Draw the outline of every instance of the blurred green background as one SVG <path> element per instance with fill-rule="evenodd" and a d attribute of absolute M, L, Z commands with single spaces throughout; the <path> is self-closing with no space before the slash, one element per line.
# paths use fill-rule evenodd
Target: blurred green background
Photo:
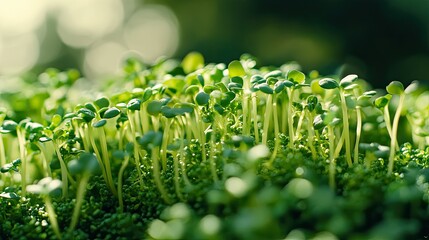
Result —
<path fill-rule="evenodd" d="M 181 58 L 191 51 L 200 51 L 205 57 L 207 62 L 226 62 L 239 58 L 242 53 L 249 53 L 258 58 L 260 65 L 279 65 L 288 61 L 296 61 L 302 65 L 304 71 L 316 69 L 325 75 L 338 72 L 355 73 L 371 82 L 374 87 L 385 87 L 389 81 L 396 80 L 408 83 L 414 80 L 429 82 L 429 0 L 423 0 L 271 0 L 64 0 L 12 1 L 0 0 L 0 88 L 5 88 L 24 72 L 39 73 L 49 66 L 61 69 L 78 68 L 91 80 L 101 79 L 118 72 L 121 60 L 129 53 L 139 54 L 146 62 L 152 62 L 161 56 Z"/>

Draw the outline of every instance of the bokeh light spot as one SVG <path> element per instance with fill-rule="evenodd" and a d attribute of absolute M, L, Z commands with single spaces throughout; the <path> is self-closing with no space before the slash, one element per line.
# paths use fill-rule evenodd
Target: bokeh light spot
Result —
<path fill-rule="evenodd" d="M 39 41 L 37 37 L 34 33 L 30 33 L 12 37 L 6 37 L 2 39 L 2 47 L 0 50 L 0 74 L 15 74 L 26 71 L 33 67 L 37 60 L 39 55 Z"/>
<path fill-rule="evenodd" d="M 111 41 L 107 41 L 93 46 L 89 48 L 86 52 L 84 66 L 87 77 L 98 77 L 104 75 L 114 74 L 119 68 L 123 55 L 126 51 L 125 47 L 119 43 Z"/>
<path fill-rule="evenodd" d="M 124 37 L 126 44 L 129 49 L 139 52 L 145 62 L 153 62 L 161 56 L 171 56 L 177 49 L 179 41 L 179 36 L 178 23 L 176 17 L 168 8 L 158 5 L 147 5 L 140 10 L 133 14 L 125 26 L 124 31 Z"/>
<path fill-rule="evenodd" d="M 227 179 L 225 183 L 226 190 L 231 194 L 236 197 L 239 197 L 244 196 L 248 189 L 248 187 L 247 183 L 240 178 L 236 177 L 232 177 L 228 179 Z"/>
<path fill-rule="evenodd" d="M 292 179 L 288 185 L 289 190 L 295 197 L 303 199 L 307 198 L 311 196 L 313 192 L 313 186 L 311 182 L 306 179 L 300 178 L 294 178 L 296 179 Z"/>
<path fill-rule="evenodd" d="M 42 0 L 35 1 L 17 0 L 10 1 L 8 0 L 0 0 L 0 29 L 1 35 L 5 35 L 7 36 L 23 34 L 28 33 L 34 31 L 38 28 L 44 23 L 46 12 L 46 1 Z"/>
<path fill-rule="evenodd" d="M 221 222 L 219 218 L 214 215 L 206 215 L 206 216 L 202 218 L 199 225 L 202 232 L 208 235 L 212 235 L 217 234 L 221 227 Z"/>
<path fill-rule="evenodd" d="M 84 0 L 68 0 L 67 4 L 63 4 L 60 8 L 58 16 L 58 23 L 57 30 L 63 42 L 72 47 L 86 47 L 93 43 L 100 38 L 114 31 L 122 22 L 124 15 L 122 2 L 118 0 L 94 0 L 90 1 Z"/>

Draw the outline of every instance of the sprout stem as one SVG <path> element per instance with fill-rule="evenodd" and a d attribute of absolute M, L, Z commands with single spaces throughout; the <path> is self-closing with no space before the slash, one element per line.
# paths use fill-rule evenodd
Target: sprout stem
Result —
<path fill-rule="evenodd" d="M 78 222 L 80 211 L 84 198 L 88 181 L 89 181 L 90 175 L 91 174 L 83 174 L 82 177 L 79 182 L 76 194 L 76 200 L 75 205 L 73 210 L 72 219 L 68 230 L 71 234 L 73 232 Z"/>
<path fill-rule="evenodd" d="M 405 98 L 405 94 L 403 92 L 400 96 L 399 102 L 396 111 L 393 121 L 392 128 L 392 133 L 390 146 L 390 150 L 388 168 L 388 174 L 390 175 L 393 171 L 393 166 L 397 143 L 397 132 L 398 128 L 399 120 L 404 102 Z"/>
<path fill-rule="evenodd" d="M 172 120 L 165 118 L 166 123 L 164 127 L 163 140 L 162 139 L 161 154 L 162 167 L 165 171 L 167 168 L 167 147 L 169 138 L 169 134 L 172 122 Z"/>
<path fill-rule="evenodd" d="M 254 129 L 255 143 L 258 144 L 259 144 L 259 131 L 258 122 L 257 105 L 257 97 L 256 93 L 252 93 L 252 105 L 253 123 Z"/>
<path fill-rule="evenodd" d="M 51 200 L 49 196 L 50 195 L 47 195 L 43 197 L 48 215 L 49 220 L 51 224 L 51 226 L 54 232 L 58 239 L 62 239 L 61 232 L 60 232 L 57 220 L 55 211 Z"/>
<path fill-rule="evenodd" d="M 288 88 L 287 90 L 289 96 L 287 110 L 288 123 L 289 141 L 289 148 L 292 149 L 294 145 L 294 138 L 293 119 L 293 98 L 294 92 L 293 88 L 291 89 Z"/>
<path fill-rule="evenodd" d="M 334 151 L 334 146 L 335 142 L 334 141 L 335 137 L 334 132 L 332 126 L 327 125 L 328 132 L 329 144 L 329 158 L 330 162 L 329 169 L 329 184 L 332 190 L 335 190 L 336 186 L 335 179 L 335 171 L 336 165 Z"/>
<path fill-rule="evenodd" d="M 357 124 L 356 131 L 356 137 L 354 149 L 354 163 L 357 164 L 359 160 L 359 146 L 361 134 L 362 128 L 362 119 L 361 108 L 358 106 L 356 109 Z"/>
<path fill-rule="evenodd" d="M 216 146 L 215 147 L 216 137 L 216 125 L 214 122 L 212 125 L 212 130 L 210 142 L 210 153 L 209 157 L 210 159 L 210 163 L 211 171 L 213 179 L 214 182 L 218 182 L 219 180 L 216 170 L 216 163 L 214 158 L 215 154 L 215 150 Z"/>
<path fill-rule="evenodd" d="M 87 125 L 86 132 L 87 134 L 84 135 L 89 136 L 89 140 L 92 146 L 93 150 L 97 157 L 97 160 L 101 168 L 103 177 L 107 185 L 110 187 L 109 181 L 107 177 L 106 170 L 100 153 L 94 139 L 92 135 L 92 129 L 88 126 Z"/>
<path fill-rule="evenodd" d="M 305 111 L 302 111 L 299 118 L 297 125 L 297 126 L 295 134 L 294 141 L 298 140 L 300 136 L 302 126 L 305 115 Z"/>
<path fill-rule="evenodd" d="M 162 183 L 161 179 L 160 170 L 159 161 L 157 153 L 159 152 L 159 147 L 155 147 L 157 148 L 152 149 L 151 154 L 151 158 L 153 170 L 154 180 L 157 187 L 161 195 L 161 196 L 166 203 L 171 203 L 171 201 L 166 190 L 165 189 L 163 184 Z"/>
<path fill-rule="evenodd" d="M 118 175 L 118 190 L 117 190 L 119 205 L 119 209 L 120 213 L 123 213 L 124 208 L 123 199 L 123 193 L 122 195 L 123 187 L 122 189 L 123 181 L 123 174 L 125 170 L 128 165 L 129 161 L 129 156 L 125 156 L 124 161 L 123 161 L 120 169 Z"/>
<path fill-rule="evenodd" d="M 116 197 L 117 195 L 116 188 L 115 188 L 113 180 L 112 173 L 110 165 L 110 161 L 109 156 L 107 145 L 106 134 L 105 136 L 104 126 L 103 126 L 99 128 L 99 135 L 102 154 L 104 164 L 106 172 L 106 174 L 109 186 L 112 192 Z"/>
<path fill-rule="evenodd" d="M 182 139 L 179 150 L 179 155 L 182 172 L 182 175 L 185 183 L 189 186 L 191 186 L 192 185 L 187 175 L 186 166 L 186 162 L 184 146 L 185 138 L 185 131 L 184 129 L 182 135 L 180 138 Z"/>
<path fill-rule="evenodd" d="M 63 183 L 62 186 L 62 190 L 63 198 L 67 198 L 68 194 L 68 179 L 66 165 L 63 159 L 60 151 L 59 144 L 55 142 L 54 145 L 55 150 L 59 161 L 60 162 L 61 172 L 61 179 Z"/>
<path fill-rule="evenodd" d="M 25 134 L 21 128 L 22 127 L 18 127 L 17 130 L 17 135 L 19 146 L 20 157 L 22 162 L 21 165 L 22 166 L 21 171 L 22 169 L 21 178 L 21 183 L 22 193 L 21 191 L 22 196 L 25 196 L 26 194 L 27 171 L 27 161 L 26 157 L 25 140 Z"/>
<path fill-rule="evenodd" d="M 345 98 L 344 93 L 341 88 L 339 92 L 340 96 L 342 109 L 343 121 L 343 129 L 345 145 L 346 155 L 346 160 L 349 167 L 352 166 L 351 152 L 351 148 L 349 132 L 348 112 Z"/>
<path fill-rule="evenodd" d="M 267 97 L 266 101 L 266 105 L 264 119 L 264 124 L 262 138 L 262 144 L 267 145 L 268 134 L 269 124 L 271 119 L 272 105 L 272 96 L 270 93 Z"/>
<path fill-rule="evenodd" d="M 270 166 L 275 159 L 280 145 L 280 136 L 279 127 L 278 116 L 277 101 L 274 101 L 273 104 L 273 114 L 274 120 L 273 118 L 274 123 L 274 127 L 275 143 L 273 152 L 270 158 L 269 162 Z"/>
<path fill-rule="evenodd" d="M 393 138 L 393 131 L 390 116 L 389 109 L 387 105 L 386 105 L 384 109 L 384 116 L 386 127 L 387 130 L 391 139 Z M 399 150 L 399 146 L 397 142 L 396 142 L 395 146 L 395 150 Z M 399 105 L 398 106 L 399 108 Z M 396 115 L 395 116 L 396 118 Z"/>
<path fill-rule="evenodd" d="M 308 136 L 308 147 L 310 148 L 313 160 L 315 160 L 317 157 L 316 148 L 315 150 L 314 141 L 314 129 L 312 123 L 314 122 L 310 119 L 313 119 L 311 112 L 308 117 L 309 117 L 308 122 L 307 120 Z"/>
<path fill-rule="evenodd" d="M 140 187 L 143 191 L 143 185 L 144 187 L 142 174 L 140 166 L 141 165 L 139 152 L 138 149 L 138 144 L 136 138 L 136 134 L 135 125 L 134 121 L 130 118 L 129 120 L 132 138 L 133 144 L 133 151 L 134 159 L 136 167 L 136 170 L 138 174 L 138 176 Z M 128 111 L 128 113 L 131 113 L 131 111 Z"/>
<path fill-rule="evenodd" d="M 43 160 L 42 165 L 43 163 L 43 168 L 45 172 L 44 173 L 45 177 L 50 176 L 48 177 L 52 177 L 52 176 L 49 164 L 50 162 L 47 157 L 48 156 L 46 148 L 43 143 L 37 142 L 36 143 L 36 144 L 40 150 L 42 159 Z M 1 150 L 0 148 L 0 152 L 1 154 Z M 1 142 L 0 144 L 1 146 Z"/>

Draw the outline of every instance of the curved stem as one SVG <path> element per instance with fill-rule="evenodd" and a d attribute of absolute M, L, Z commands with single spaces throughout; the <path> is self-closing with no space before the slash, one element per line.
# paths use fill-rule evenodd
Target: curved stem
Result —
<path fill-rule="evenodd" d="M 157 154 L 159 151 L 159 147 L 152 149 L 151 154 L 152 165 L 153 171 L 154 180 L 157 187 L 161 195 L 161 196 L 166 203 L 171 203 L 171 201 L 165 188 L 164 189 L 164 185 L 162 184 L 160 171 L 159 160 Z"/>
<path fill-rule="evenodd" d="M 356 109 L 357 122 L 356 133 L 356 137 L 354 149 L 354 163 L 357 164 L 359 159 L 359 146 L 361 134 L 362 128 L 362 118 L 361 109 L 362 108 L 358 107 Z"/>
<path fill-rule="evenodd" d="M 99 135 L 102 154 L 102 158 L 105 165 L 107 179 L 111 190 L 114 195 L 117 196 L 116 188 L 115 188 L 112 175 L 112 171 L 111 169 L 109 155 L 107 145 L 106 134 L 105 136 L 104 126 L 99 128 Z"/>
<path fill-rule="evenodd" d="M 133 121 L 131 117 L 129 120 L 132 138 L 133 144 L 133 154 L 136 167 L 136 170 L 138 174 L 138 178 L 140 186 L 140 187 L 143 191 L 143 186 L 144 186 L 143 182 L 143 178 L 140 166 L 141 166 L 139 150 L 138 151 L 138 146 L 139 146 L 136 139 L 136 130 L 134 121 Z M 132 112 L 128 110 L 128 114 L 132 114 Z"/>
<path fill-rule="evenodd" d="M 287 111 L 288 123 L 289 141 L 289 148 L 291 148 L 292 149 L 294 145 L 294 138 L 293 119 L 293 100 L 294 90 L 292 89 L 287 89 L 289 96 Z"/>
<path fill-rule="evenodd" d="M 390 150 L 388 168 L 388 174 L 391 174 L 393 171 L 394 158 L 395 156 L 397 141 L 397 133 L 399 121 L 405 97 L 405 94 L 401 94 L 394 118 L 392 126 L 392 133 L 390 146 Z"/>
<path fill-rule="evenodd" d="M 270 158 L 269 162 L 270 166 L 274 160 L 275 160 L 279 146 L 280 146 L 280 138 L 278 116 L 277 102 L 276 99 L 273 103 L 273 109 L 274 125 L 275 143 L 273 152 Z"/>
<path fill-rule="evenodd" d="M 74 230 L 78 222 L 80 211 L 84 198 L 88 181 L 89 181 L 90 175 L 88 174 L 84 174 L 79 182 L 76 194 L 76 200 L 75 205 L 73 211 L 72 218 L 69 229 L 67 230 L 71 233 Z"/>
<path fill-rule="evenodd" d="M 351 147 L 349 134 L 349 130 L 348 113 L 344 92 L 340 89 L 339 92 L 341 101 L 343 120 L 343 131 L 345 144 L 346 156 L 347 163 L 350 167 L 352 165 L 351 152 Z"/>
<path fill-rule="evenodd" d="M 312 157 L 314 161 L 317 157 L 316 148 L 315 150 L 314 141 L 314 135 L 313 120 L 312 120 L 313 118 L 311 113 L 309 113 L 308 116 L 307 126 L 308 136 L 308 145 L 311 151 Z"/>
<path fill-rule="evenodd" d="M 58 239 L 62 239 L 61 232 L 60 232 L 57 220 L 55 211 L 51 200 L 49 196 L 47 195 L 43 197 L 48 215 L 49 220 L 51 224 L 52 229 L 57 237 Z"/>
<path fill-rule="evenodd" d="M 67 198 L 68 194 L 68 179 L 66 165 L 62 157 L 59 147 L 57 143 L 54 143 L 55 150 L 59 161 L 60 162 L 61 172 L 61 176 L 63 184 L 62 183 L 62 188 L 63 198 Z"/>
<path fill-rule="evenodd" d="M 26 150 L 25 147 L 25 135 L 22 129 L 21 130 L 19 126 L 17 130 L 17 135 L 19 147 L 20 156 L 21 160 L 21 189 L 22 187 L 21 192 L 22 196 L 26 196 L 27 168 Z"/>
<path fill-rule="evenodd" d="M 169 134 L 172 122 L 172 120 L 167 118 L 165 119 L 166 123 L 164 129 L 163 137 L 162 142 L 161 151 L 161 155 L 162 167 L 164 170 L 164 172 L 167 168 L 167 147 L 169 138 Z"/>
<path fill-rule="evenodd" d="M 125 170 L 125 169 L 128 165 L 129 161 L 129 156 L 126 156 L 122 164 L 118 174 L 118 190 L 117 190 L 119 205 L 119 209 L 120 213 L 123 213 L 124 208 L 122 190 L 123 190 L 122 186 L 123 180 L 123 174 Z"/>
<path fill-rule="evenodd" d="M 211 172 L 213 179 L 214 182 L 218 182 L 219 180 L 216 169 L 216 163 L 214 158 L 215 154 L 215 150 L 216 132 L 216 126 L 214 122 L 212 125 L 212 130 L 210 142 L 210 153 L 209 157 L 210 165 Z"/>
<path fill-rule="evenodd" d="M 264 119 L 264 124 L 262 138 L 262 144 L 267 145 L 268 134 L 269 124 L 271 119 L 272 105 L 272 95 L 270 94 L 268 94 L 266 102 L 266 105 Z"/>
<path fill-rule="evenodd" d="M 329 146 L 329 158 L 330 162 L 329 169 L 329 184 L 332 190 L 335 190 L 336 186 L 335 179 L 335 171 L 336 165 L 334 151 L 335 137 L 333 129 L 331 126 L 327 126 L 328 130 Z"/>
<path fill-rule="evenodd" d="M 258 122 L 257 105 L 257 97 L 256 93 L 252 93 L 252 107 L 253 123 L 254 129 L 255 143 L 258 144 L 259 144 L 259 133 Z"/>

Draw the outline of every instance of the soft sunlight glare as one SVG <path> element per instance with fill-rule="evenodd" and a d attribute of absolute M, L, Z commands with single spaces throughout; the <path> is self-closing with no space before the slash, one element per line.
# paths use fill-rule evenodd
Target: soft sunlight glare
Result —
<path fill-rule="evenodd" d="M 90 77 L 99 76 L 113 74 L 119 69 L 121 61 L 126 50 L 124 46 L 116 42 L 106 42 L 93 46 L 86 51 L 84 66 L 84 69 L 89 78 Z"/>
<path fill-rule="evenodd" d="M 33 67 L 37 60 L 39 55 L 39 41 L 35 33 L 26 34 L 2 39 L 3 46 L 0 50 L 0 74 L 14 74 L 26 71 Z"/>
<path fill-rule="evenodd" d="M 58 23 L 57 30 L 63 42 L 70 46 L 79 48 L 88 46 L 104 36 L 114 31 L 122 22 L 124 15 L 122 2 L 118 0 L 94 0 L 90 1 L 84 0 L 69 0 L 60 7 L 58 15 Z"/>
<path fill-rule="evenodd" d="M 147 5 L 133 15 L 125 25 L 124 33 L 124 37 L 126 44 L 129 49 L 140 53 L 144 61 L 152 62 L 161 56 L 170 56 L 174 53 L 178 46 L 179 40 L 178 22 L 174 14 L 166 7 L 155 5 Z"/>
<path fill-rule="evenodd" d="M 0 0 L 0 34 L 8 36 L 14 35 L 18 35 L 23 34 L 34 31 L 38 28 L 44 23 L 46 12 L 46 1 L 40 0 L 36 1 L 18 0 Z"/>

